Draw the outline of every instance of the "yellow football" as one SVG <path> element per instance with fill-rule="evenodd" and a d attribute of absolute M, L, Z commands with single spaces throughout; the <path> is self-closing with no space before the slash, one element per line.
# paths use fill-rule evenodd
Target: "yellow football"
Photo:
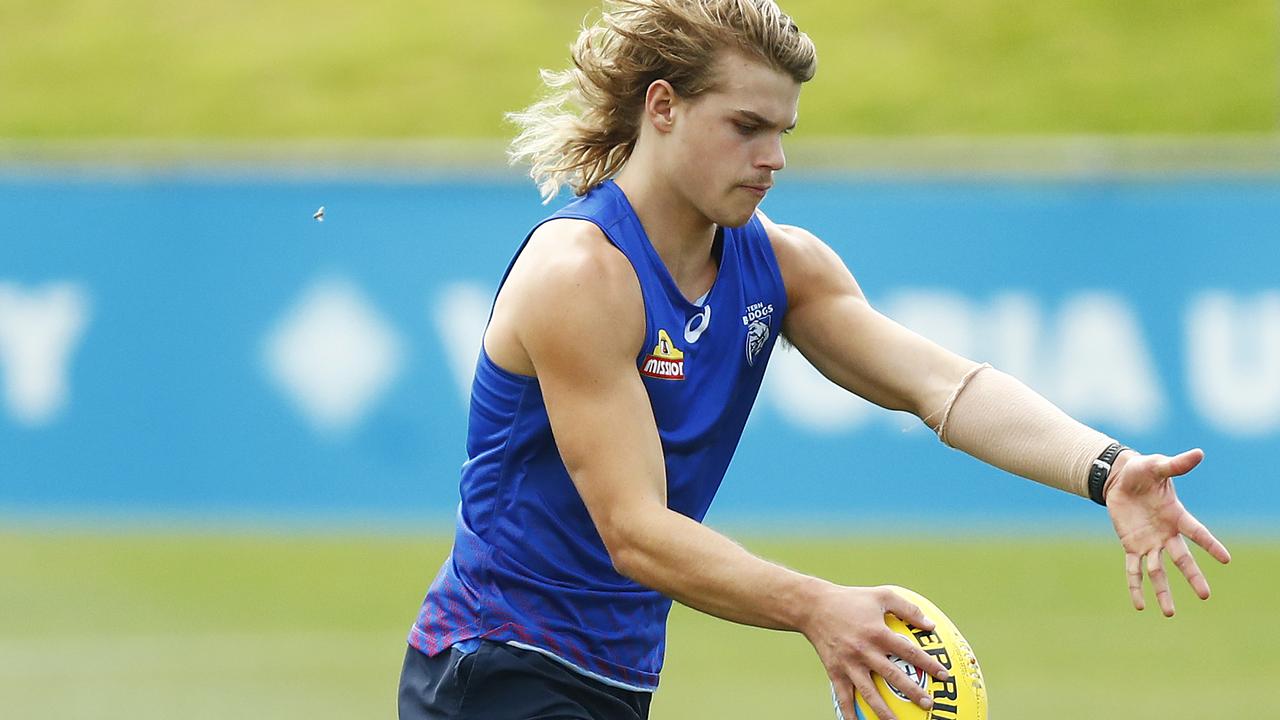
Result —
<path fill-rule="evenodd" d="M 893 655 L 891 659 L 932 696 L 934 705 L 932 710 L 924 710 L 877 674 L 873 678 L 881 697 L 900 720 L 986 720 L 988 703 L 985 685 L 978 661 L 970 646 L 951 620 L 930 601 L 917 593 L 900 587 L 892 587 L 895 592 L 917 605 L 936 626 L 932 632 L 919 629 L 887 613 L 884 620 L 890 629 L 909 638 L 948 669 L 951 676 L 946 682 L 938 680 Z M 859 693 L 855 693 L 856 720 L 879 720 Z M 839 720 L 847 720 L 837 703 L 836 713 Z"/>

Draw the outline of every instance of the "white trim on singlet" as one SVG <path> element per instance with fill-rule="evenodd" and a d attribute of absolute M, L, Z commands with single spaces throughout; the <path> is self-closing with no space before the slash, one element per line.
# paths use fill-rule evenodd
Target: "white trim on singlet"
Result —
<path fill-rule="evenodd" d="M 535 652 L 561 664 L 579 674 L 609 686 L 633 692 L 653 693 L 655 689 L 632 685 L 608 678 L 585 669 L 545 649 L 516 641 L 507 640 L 504 644 L 520 649 Z"/>

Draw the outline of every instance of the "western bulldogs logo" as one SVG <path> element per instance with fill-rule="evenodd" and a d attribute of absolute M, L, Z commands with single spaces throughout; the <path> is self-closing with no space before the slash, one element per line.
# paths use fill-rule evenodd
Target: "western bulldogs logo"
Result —
<path fill-rule="evenodd" d="M 747 330 L 745 350 L 746 358 L 749 366 L 754 366 L 755 359 L 766 346 L 770 336 L 771 317 L 774 310 L 774 305 L 757 302 L 747 307 L 742 316 L 742 321 Z"/>
<path fill-rule="evenodd" d="M 770 332 L 770 326 L 765 322 L 758 320 L 752 322 L 748 327 L 746 342 L 746 358 L 749 366 L 754 366 L 754 362 L 756 358 L 766 345 Z"/>

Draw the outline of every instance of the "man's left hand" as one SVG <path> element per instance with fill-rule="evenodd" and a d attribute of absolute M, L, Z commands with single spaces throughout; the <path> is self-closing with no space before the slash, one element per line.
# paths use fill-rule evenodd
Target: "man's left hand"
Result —
<path fill-rule="evenodd" d="M 1210 596 L 1209 585 L 1184 539 L 1189 538 L 1222 564 L 1231 560 L 1230 552 L 1208 529 L 1186 510 L 1177 497 L 1171 478 L 1186 474 L 1200 463 L 1204 456 L 1203 450 L 1194 449 L 1172 457 L 1160 455 L 1140 455 L 1132 451 L 1122 453 L 1104 491 L 1109 514 L 1124 550 L 1129 589 L 1134 606 L 1138 611 L 1145 608 L 1142 580 L 1144 569 L 1156 593 L 1157 600 L 1164 615 L 1170 618 L 1175 612 L 1169 583 L 1162 560 L 1162 554 L 1166 553 L 1202 600 Z"/>

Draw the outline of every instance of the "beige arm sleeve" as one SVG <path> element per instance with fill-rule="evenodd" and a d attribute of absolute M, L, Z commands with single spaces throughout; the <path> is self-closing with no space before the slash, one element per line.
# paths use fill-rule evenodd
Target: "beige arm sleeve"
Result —
<path fill-rule="evenodd" d="M 1087 478 L 1092 462 L 1113 442 L 1111 438 L 1080 423 L 1014 377 L 984 364 L 969 372 L 960 382 L 943 408 L 923 420 L 933 428 L 931 420 L 940 417 L 935 429 L 943 443 L 1009 472 L 1083 497 L 1088 498 Z"/>

